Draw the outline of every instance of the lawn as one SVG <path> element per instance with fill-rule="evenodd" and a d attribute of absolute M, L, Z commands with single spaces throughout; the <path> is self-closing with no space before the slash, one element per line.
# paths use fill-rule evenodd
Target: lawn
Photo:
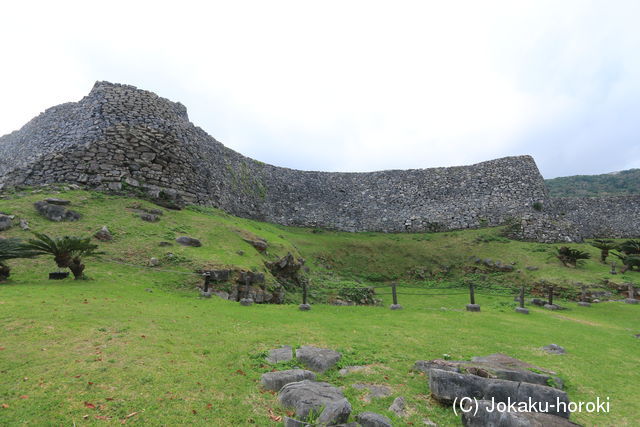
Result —
<path fill-rule="evenodd" d="M 407 295 L 427 292 L 425 287 L 452 284 L 462 277 L 472 255 L 515 262 L 520 272 L 484 278 L 522 283 L 547 278 L 561 284 L 576 281 L 597 284 L 610 268 L 597 262 L 597 249 L 577 244 L 595 257 L 576 270 L 564 268 L 552 256 L 553 245 L 504 241 L 494 229 L 421 235 L 355 234 L 282 227 L 232 217 L 212 209 L 166 211 L 159 223 L 144 223 L 126 206 L 151 205 L 137 200 L 79 191 L 54 195 L 71 199 L 84 218 L 76 223 L 51 223 L 35 214 L 31 203 L 51 194 L 29 193 L 0 201 L 0 210 L 29 219 L 31 229 L 56 235 L 69 234 L 89 235 L 107 224 L 116 238 L 100 247 L 107 253 L 99 260 L 86 259 L 88 280 L 48 281 L 47 273 L 56 269 L 50 258 L 11 261 L 12 279 L 0 286 L 0 424 L 60 425 L 109 424 L 158 425 L 275 425 L 284 412 L 274 394 L 260 390 L 259 376 L 273 368 L 264 363 L 264 351 L 283 344 L 324 346 L 343 352 L 342 366 L 367 364 L 370 370 L 341 377 L 334 369 L 318 378 L 342 387 L 356 414 L 365 410 L 383 413 L 399 425 L 421 425 L 426 417 L 441 425 L 458 425 L 460 419 L 430 398 L 426 376 L 410 371 L 415 360 L 441 358 L 445 353 L 455 360 L 500 352 L 557 372 L 566 382 L 566 390 L 573 402 L 610 398 L 610 414 L 574 414 L 571 420 L 586 425 L 636 425 L 640 407 L 638 395 L 640 352 L 640 306 L 608 301 L 584 309 L 569 301 L 559 301 L 571 309 L 556 313 L 533 307 L 529 316 L 514 313 L 512 298 L 479 293 L 480 313 L 464 312 L 467 295 Z M 382 307 L 342 307 L 316 304 L 310 312 L 299 312 L 294 304 L 244 306 L 217 298 L 200 299 L 194 286 L 201 280 L 191 273 L 195 268 L 219 266 L 264 270 L 263 262 L 288 252 L 306 258 L 313 287 L 351 281 L 379 285 L 395 279 L 401 283 L 399 299 L 405 310 L 389 311 L 390 295 L 384 290 Z M 386 384 L 393 388 L 393 395 L 368 403 L 363 400 L 364 392 L 351 386 L 359 382 Z M 202 248 L 158 247 L 158 241 L 170 241 L 183 233 L 202 239 Z M 410 416 L 401 420 L 386 410 L 396 396 L 405 396 Z M 242 239 L 252 235 L 269 240 L 269 254 L 261 255 Z M 548 355 L 539 348 L 552 342 L 566 347 L 566 355 Z M 410 272 L 420 266 L 430 271 L 424 280 L 415 279 Z M 29 234 L 16 227 L 1 235 L 27 238 Z M 145 268 L 151 256 L 163 260 L 157 269 Z M 615 280 L 637 280 L 634 272 Z M 540 268 L 534 272 L 525 269 L 529 264 Z"/>

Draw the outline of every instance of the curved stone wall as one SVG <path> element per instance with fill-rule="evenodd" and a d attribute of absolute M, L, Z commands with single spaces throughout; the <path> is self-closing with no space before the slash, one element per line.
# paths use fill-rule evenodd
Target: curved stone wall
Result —
<path fill-rule="evenodd" d="M 190 123 L 184 106 L 131 86 L 98 82 L 88 96 L 76 103 L 69 103 L 48 109 L 19 130 L 0 138 L 0 186 L 27 185 L 57 182 L 76 183 L 96 188 L 118 190 L 126 186 L 139 188 L 153 195 L 180 199 L 186 202 L 214 206 L 233 214 L 288 225 L 319 227 L 349 231 L 434 231 L 502 224 L 507 219 L 531 212 L 534 202 L 549 203 L 547 188 L 531 156 L 508 157 L 468 166 L 412 170 L 395 170 L 367 173 L 336 173 L 301 171 L 271 166 L 248 158 L 225 147 L 201 129 Z"/>

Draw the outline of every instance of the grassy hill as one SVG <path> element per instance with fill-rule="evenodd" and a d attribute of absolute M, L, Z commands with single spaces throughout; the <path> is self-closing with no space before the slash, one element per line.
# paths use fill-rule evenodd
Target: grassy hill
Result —
<path fill-rule="evenodd" d="M 572 197 L 640 194 L 640 169 L 632 169 L 614 173 L 595 175 L 579 175 L 545 180 L 552 197 Z"/>
<path fill-rule="evenodd" d="M 613 301 L 586 308 L 561 300 L 570 310 L 555 312 L 534 308 L 528 317 L 514 313 L 511 292 L 521 285 L 534 286 L 543 279 L 558 285 L 567 296 L 575 292 L 575 282 L 585 283 L 594 289 L 611 290 L 602 280 L 639 283 L 640 273 L 610 276 L 608 266 L 598 263 L 598 250 L 585 244 L 571 245 L 590 252 L 593 258 L 577 269 L 564 268 L 554 257 L 555 245 L 510 241 L 500 236 L 500 228 L 426 234 L 343 233 L 281 226 L 233 217 L 212 208 L 190 208 L 179 211 L 166 210 L 158 223 L 140 221 L 134 209 L 159 208 L 146 201 L 91 192 L 35 190 L 5 196 L 0 202 L 0 211 L 28 219 L 32 230 L 53 235 L 91 235 L 106 224 L 115 236 L 113 242 L 99 243 L 104 255 L 99 259 L 86 259 L 88 280 L 48 281 L 47 273 L 56 269 L 52 259 L 13 260 L 11 281 L 0 284 L 0 422 L 4 425 L 27 424 L 240 425 L 277 425 L 274 419 L 285 414 L 274 395 L 259 389 L 260 375 L 273 369 L 263 361 L 264 351 L 285 344 L 296 346 L 310 344 L 337 349 L 345 355 L 339 366 L 368 364 L 370 370 L 341 377 L 334 369 L 318 377 L 343 388 L 356 413 L 368 410 L 383 413 L 399 424 L 420 425 L 425 417 L 441 425 L 459 425 L 459 418 L 430 398 L 426 377 L 409 371 L 415 360 L 449 357 L 460 359 L 500 352 L 555 371 L 566 381 L 570 399 L 586 401 L 610 397 L 611 414 L 574 414 L 572 420 L 588 425 L 633 425 L 640 408 L 636 398 L 640 349 L 638 307 Z M 323 302 L 326 289 L 354 284 L 380 286 L 392 280 L 400 282 L 400 302 L 406 309 L 390 312 L 388 289 L 378 290 L 384 305 L 341 307 L 317 303 L 311 312 L 300 312 L 294 304 L 242 306 L 219 298 L 199 299 L 196 287 L 202 280 L 193 271 L 203 268 L 232 268 L 264 272 L 268 284 L 276 281 L 263 264 L 289 253 L 306 260 L 314 300 Z M 83 217 L 79 222 L 53 223 L 37 215 L 32 203 L 50 196 L 66 198 Z M 358 381 L 390 385 L 393 395 L 368 403 L 352 385 Z M 462 286 L 468 279 L 478 283 L 481 314 L 462 311 L 468 299 Z M 514 272 L 500 273 L 477 267 L 472 257 L 514 263 Z M 406 397 L 410 417 L 401 420 L 386 410 L 397 395 Z M 183 234 L 201 239 L 203 247 L 158 246 Z M 550 356 L 539 349 L 552 342 L 566 347 L 567 355 Z M 243 239 L 259 237 L 268 240 L 267 253 L 260 253 Z M 0 236 L 30 238 L 30 233 L 14 227 Z M 148 268 L 149 258 L 159 258 L 161 266 Z M 300 296 L 294 290 L 287 298 L 298 303 Z"/>

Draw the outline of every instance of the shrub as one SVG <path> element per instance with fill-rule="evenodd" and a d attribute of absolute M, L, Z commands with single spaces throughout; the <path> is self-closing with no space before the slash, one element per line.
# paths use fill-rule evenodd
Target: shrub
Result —
<path fill-rule="evenodd" d="M 4 262 L 10 259 L 25 258 L 31 258 L 39 255 L 39 253 L 30 249 L 18 239 L 0 239 L 0 282 L 6 280 L 10 275 L 10 267 Z"/>

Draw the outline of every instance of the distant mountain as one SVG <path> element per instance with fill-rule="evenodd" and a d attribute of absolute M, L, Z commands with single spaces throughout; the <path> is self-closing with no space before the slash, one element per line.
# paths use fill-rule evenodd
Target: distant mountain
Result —
<path fill-rule="evenodd" d="M 621 195 L 640 194 L 640 169 L 632 169 L 628 170 L 598 175 L 579 175 L 545 180 L 552 197 L 569 197 L 592 196 Z"/>

